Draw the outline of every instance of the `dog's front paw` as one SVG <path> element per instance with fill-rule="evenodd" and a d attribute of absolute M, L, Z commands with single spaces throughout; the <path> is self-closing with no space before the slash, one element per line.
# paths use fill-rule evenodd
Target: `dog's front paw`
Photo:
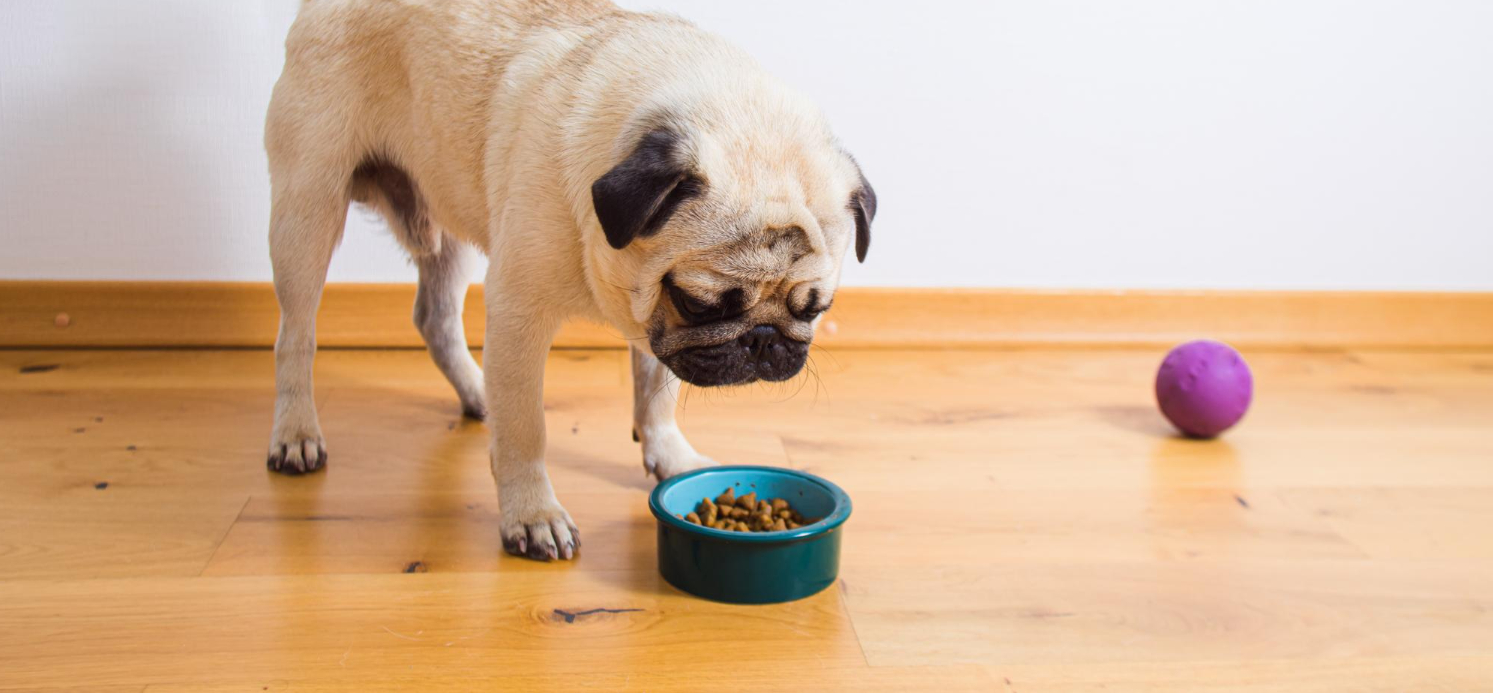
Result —
<path fill-rule="evenodd" d="M 325 467 L 328 455 L 326 445 L 318 425 L 314 421 L 308 426 L 282 426 L 278 421 L 273 432 L 267 459 L 267 467 L 273 471 L 289 475 L 299 475 L 313 472 Z"/>
<path fill-rule="evenodd" d="M 543 561 L 574 558 L 580 546 L 580 537 L 577 527 L 565 509 L 556 500 L 527 504 L 523 502 L 513 502 L 501 503 L 501 535 L 504 548 L 508 553 Z"/>
<path fill-rule="evenodd" d="M 678 429 L 667 429 L 661 432 L 645 435 L 643 442 L 643 462 L 645 471 L 661 481 L 699 468 L 718 465 L 715 461 L 695 451 Z"/>

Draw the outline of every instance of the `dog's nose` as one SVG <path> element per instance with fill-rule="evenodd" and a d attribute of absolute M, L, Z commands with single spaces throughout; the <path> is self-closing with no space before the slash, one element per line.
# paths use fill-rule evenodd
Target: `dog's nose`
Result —
<path fill-rule="evenodd" d="M 767 325 L 758 325 L 737 339 L 751 354 L 754 359 L 761 360 L 773 346 L 781 344 L 782 334 L 775 326 Z"/>

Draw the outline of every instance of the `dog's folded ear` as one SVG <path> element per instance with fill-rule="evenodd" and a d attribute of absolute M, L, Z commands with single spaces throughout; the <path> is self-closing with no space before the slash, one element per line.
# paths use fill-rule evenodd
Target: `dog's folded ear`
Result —
<path fill-rule="evenodd" d="M 852 194 L 849 205 L 855 219 L 856 229 L 856 237 L 855 248 L 858 262 L 864 262 L 870 244 L 870 225 L 875 216 L 877 207 L 877 200 L 875 192 L 868 180 L 861 173 L 860 178 L 860 187 Z"/>
<path fill-rule="evenodd" d="M 624 248 L 635 238 L 649 236 L 657 232 L 683 202 L 704 192 L 704 184 L 681 158 L 681 141 L 678 135 L 666 129 L 657 129 L 645 135 L 630 156 L 593 183 L 591 190 L 594 209 L 609 244 L 616 249 Z"/>

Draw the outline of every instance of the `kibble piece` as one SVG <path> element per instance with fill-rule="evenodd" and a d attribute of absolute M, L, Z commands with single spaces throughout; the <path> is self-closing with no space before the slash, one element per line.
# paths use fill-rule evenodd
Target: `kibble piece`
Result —
<path fill-rule="evenodd" d="M 790 520 L 790 521 L 785 522 L 787 529 L 796 529 L 802 526 L 798 523 Z"/>
<path fill-rule="evenodd" d="M 717 506 L 712 504 L 707 507 L 704 514 L 705 524 L 709 525 L 714 523 L 718 517 Z"/>
<path fill-rule="evenodd" d="M 684 518 L 687 521 L 698 525 L 701 524 L 701 520 L 697 513 L 692 512 L 687 514 Z"/>
<path fill-rule="evenodd" d="M 728 506 L 734 504 L 736 500 L 733 488 L 728 488 L 715 499 L 716 505 Z"/>
<path fill-rule="evenodd" d="M 751 492 L 736 499 L 737 506 L 750 510 L 755 509 L 757 500 L 755 492 Z"/>
<path fill-rule="evenodd" d="M 770 501 L 771 508 L 776 512 L 789 508 L 789 504 L 785 499 L 777 498 Z"/>
<path fill-rule="evenodd" d="M 765 500 L 758 500 L 754 510 L 760 514 L 766 513 L 770 515 L 772 511 L 770 503 Z"/>
<path fill-rule="evenodd" d="M 788 528 L 786 524 L 784 519 L 779 518 L 774 521 L 772 527 L 772 531 L 784 531 Z"/>

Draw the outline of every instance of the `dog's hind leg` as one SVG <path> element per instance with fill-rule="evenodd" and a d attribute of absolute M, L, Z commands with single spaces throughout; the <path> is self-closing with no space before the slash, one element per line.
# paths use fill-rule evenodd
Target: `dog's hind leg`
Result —
<path fill-rule="evenodd" d="M 276 295 L 282 312 L 275 348 L 276 378 L 276 404 L 267 464 L 271 470 L 289 474 L 302 474 L 320 469 L 327 460 L 327 448 L 320 427 L 314 399 L 312 366 L 316 347 L 315 329 L 316 315 L 326 278 L 328 266 L 345 224 L 348 206 L 347 178 L 330 171 L 320 174 L 304 170 L 272 177 L 272 197 L 270 247 Z"/>
<path fill-rule="evenodd" d="M 436 252 L 414 258 L 419 270 L 419 283 L 414 309 L 414 321 L 426 344 L 435 363 L 455 389 L 460 399 L 464 416 L 481 421 L 485 415 L 482 371 L 468 349 L 463 323 L 463 306 L 470 283 L 463 266 L 464 244 L 447 235 L 439 244 Z"/>
<path fill-rule="evenodd" d="M 407 251 L 419 269 L 419 281 L 413 316 L 414 323 L 426 343 L 433 360 L 458 393 L 465 416 L 479 420 L 485 417 L 482 373 L 468 349 L 462 321 L 463 305 L 470 282 L 462 264 L 466 246 L 434 223 L 427 211 L 427 204 L 417 181 L 393 159 L 383 156 L 369 156 L 354 170 L 350 188 L 352 199 L 373 208 L 384 217 L 392 234 Z"/>

